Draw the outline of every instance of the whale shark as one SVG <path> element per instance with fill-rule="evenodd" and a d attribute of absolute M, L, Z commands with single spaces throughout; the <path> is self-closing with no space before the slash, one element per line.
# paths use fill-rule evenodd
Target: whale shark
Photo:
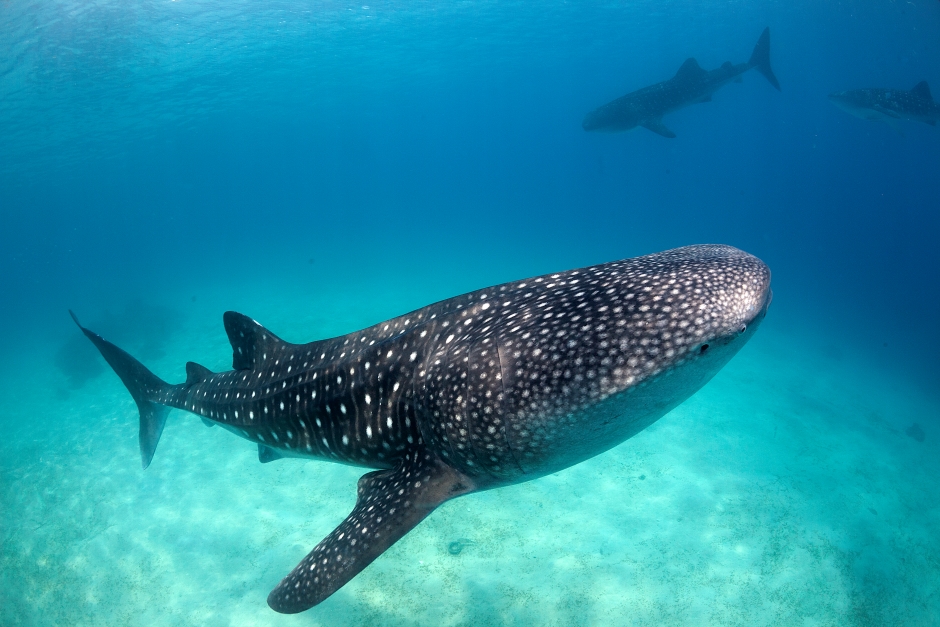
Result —
<path fill-rule="evenodd" d="M 927 81 L 921 81 L 910 90 L 875 88 L 858 89 L 833 93 L 828 96 L 832 103 L 851 114 L 863 119 L 884 121 L 900 133 L 899 120 L 908 120 L 919 121 L 935 127 L 940 119 L 940 106 L 933 100 Z"/>
<path fill-rule="evenodd" d="M 729 82 L 740 82 L 742 74 L 751 69 L 756 69 L 779 91 L 780 85 L 771 68 L 770 61 L 770 37 L 768 26 L 761 34 L 747 63 L 734 64 L 726 62 L 718 68 L 710 71 L 703 70 L 694 58 L 688 58 L 672 78 L 638 90 L 616 99 L 587 114 L 582 124 L 585 131 L 620 132 L 641 126 L 667 138 L 675 138 L 675 134 L 663 124 L 662 117 L 666 114 L 696 103 L 710 102 L 714 93 Z"/>
<path fill-rule="evenodd" d="M 528 481 L 563 469 L 604 452 L 645 429 L 707 383 L 753 335 L 766 314 L 772 296 L 769 269 L 760 259 L 728 245 L 698 245 L 502 284 L 454 297 L 346 335 L 302 344 L 287 343 L 249 317 L 229 311 L 222 317 L 233 351 L 233 370 L 218 373 L 192 362 L 187 363 L 185 383 L 166 383 L 127 353 L 74 320 L 126 386 L 140 410 L 139 444 L 143 468 L 151 463 L 170 408 L 182 409 L 257 445 L 261 463 L 288 457 L 320 459 L 372 469 L 358 481 L 357 501 L 350 515 L 269 592 L 268 606 L 281 613 L 296 613 L 310 608 L 333 594 L 443 503 L 458 496 Z"/>

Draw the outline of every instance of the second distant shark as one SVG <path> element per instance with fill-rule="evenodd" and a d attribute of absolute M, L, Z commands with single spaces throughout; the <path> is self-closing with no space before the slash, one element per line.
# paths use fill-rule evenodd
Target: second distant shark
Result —
<path fill-rule="evenodd" d="M 884 121 L 900 132 L 898 121 L 903 119 L 923 122 L 935 127 L 940 119 L 940 106 L 933 100 L 927 81 L 922 81 L 910 90 L 870 88 L 838 92 L 829 95 L 830 100 L 837 106 L 854 115 L 864 119 Z"/>
<path fill-rule="evenodd" d="M 769 28 L 765 28 L 753 50 L 750 60 L 746 63 L 734 64 L 726 62 L 718 68 L 710 71 L 702 69 L 694 58 L 687 59 L 673 78 L 635 91 L 610 102 L 587 114 L 582 125 L 586 131 L 619 132 L 641 126 L 667 138 L 675 138 L 675 134 L 663 124 L 662 119 L 664 115 L 692 104 L 712 101 L 713 93 L 728 83 L 734 81 L 740 82 L 740 76 L 751 69 L 756 69 L 779 91 L 780 85 L 771 68 Z"/>

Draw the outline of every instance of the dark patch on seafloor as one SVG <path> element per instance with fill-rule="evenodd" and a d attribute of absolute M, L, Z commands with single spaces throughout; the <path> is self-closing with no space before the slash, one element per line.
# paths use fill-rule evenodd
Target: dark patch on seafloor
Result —
<path fill-rule="evenodd" d="M 919 442 L 924 442 L 925 438 L 925 434 L 921 427 L 920 427 L 918 423 L 913 423 L 905 432 L 905 434 Z"/>
<path fill-rule="evenodd" d="M 458 555 L 468 546 L 474 544 L 474 541 L 464 538 L 460 538 L 460 539 L 450 542 L 447 547 L 448 553 L 452 555 Z"/>

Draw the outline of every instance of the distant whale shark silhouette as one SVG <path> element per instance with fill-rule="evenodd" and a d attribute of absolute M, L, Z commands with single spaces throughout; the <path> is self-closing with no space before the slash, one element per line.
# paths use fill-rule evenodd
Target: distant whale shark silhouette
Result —
<path fill-rule="evenodd" d="M 124 382 L 140 410 L 140 448 L 144 469 L 150 464 L 170 407 L 191 412 L 257 444 L 262 463 L 286 456 L 322 459 L 376 469 L 360 478 L 355 509 L 272 590 L 267 601 L 276 612 L 297 613 L 316 605 L 340 588 L 441 504 L 460 495 L 526 481 L 569 467 L 609 449 L 644 429 L 703 386 L 755 332 L 771 301 L 770 270 L 757 258 L 729 246 L 701 245 L 503 284 L 445 300 L 351 334 L 304 344 L 287 344 L 244 315 L 227 311 L 222 319 L 233 348 L 233 371 L 216 373 L 189 361 L 186 382 L 174 386 L 162 381 L 127 353 L 76 322 Z"/>
<path fill-rule="evenodd" d="M 713 93 L 731 81 L 741 82 L 740 75 L 751 69 L 756 69 L 779 91 L 780 86 L 771 68 L 769 26 L 762 33 L 748 62 L 735 65 L 727 62 L 717 69 L 709 71 L 702 69 L 694 58 L 687 59 L 671 79 L 637 90 L 610 102 L 587 114 L 582 125 L 586 131 L 619 132 L 641 126 L 667 138 L 673 138 L 677 136 L 662 123 L 662 116 L 695 103 L 711 102 Z"/>
<path fill-rule="evenodd" d="M 909 120 L 918 121 L 934 126 L 940 121 L 940 106 L 933 100 L 927 81 L 921 81 L 909 91 L 896 89 L 870 88 L 831 93 L 828 98 L 838 107 L 854 115 L 863 119 L 884 121 L 901 133 L 898 120 Z"/>

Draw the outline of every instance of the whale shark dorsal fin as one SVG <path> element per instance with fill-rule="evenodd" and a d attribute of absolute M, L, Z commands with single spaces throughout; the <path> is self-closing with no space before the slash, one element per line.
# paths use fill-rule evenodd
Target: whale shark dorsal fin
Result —
<path fill-rule="evenodd" d="M 321 602 L 345 584 L 412 529 L 438 506 L 449 499 L 474 491 L 473 481 L 422 448 L 404 456 L 395 468 L 368 473 L 359 480 L 357 503 L 347 518 L 312 550 L 268 595 L 269 607 L 284 614 L 301 612 Z"/>
<path fill-rule="evenodd" d="M 252 369 L 261 364 L 265 359 L 286 348 L 289 344 L 276 336 L 252 319 L 242 314 L 232 311 L 227 311 L 223 316 L 225 329 L 233 349 L 233 369 L 238 370 Z"/>
<path fill-rule="evenodd" d="M 700 67 L 695 58 L 690 57 L 681 65 L 674 78 L 685 78 L 689 79 L 698 77 L 705 73 L 705 70 Z"/>
<path fill-rule="evenodd" d="M 911 92 L 921 98 L 931 101 L 933 100 L 927 81 L 922 81 L 915 85 Z"/>
<path fill-rule="evenodd" d="M 654 120 L 649 120 L 640 124 L 644 127 L 666 138 L 675 138 L 676 136 L 674 132 L 673 132 L 664 125 L 661 119 L 656 119 Z"/>

